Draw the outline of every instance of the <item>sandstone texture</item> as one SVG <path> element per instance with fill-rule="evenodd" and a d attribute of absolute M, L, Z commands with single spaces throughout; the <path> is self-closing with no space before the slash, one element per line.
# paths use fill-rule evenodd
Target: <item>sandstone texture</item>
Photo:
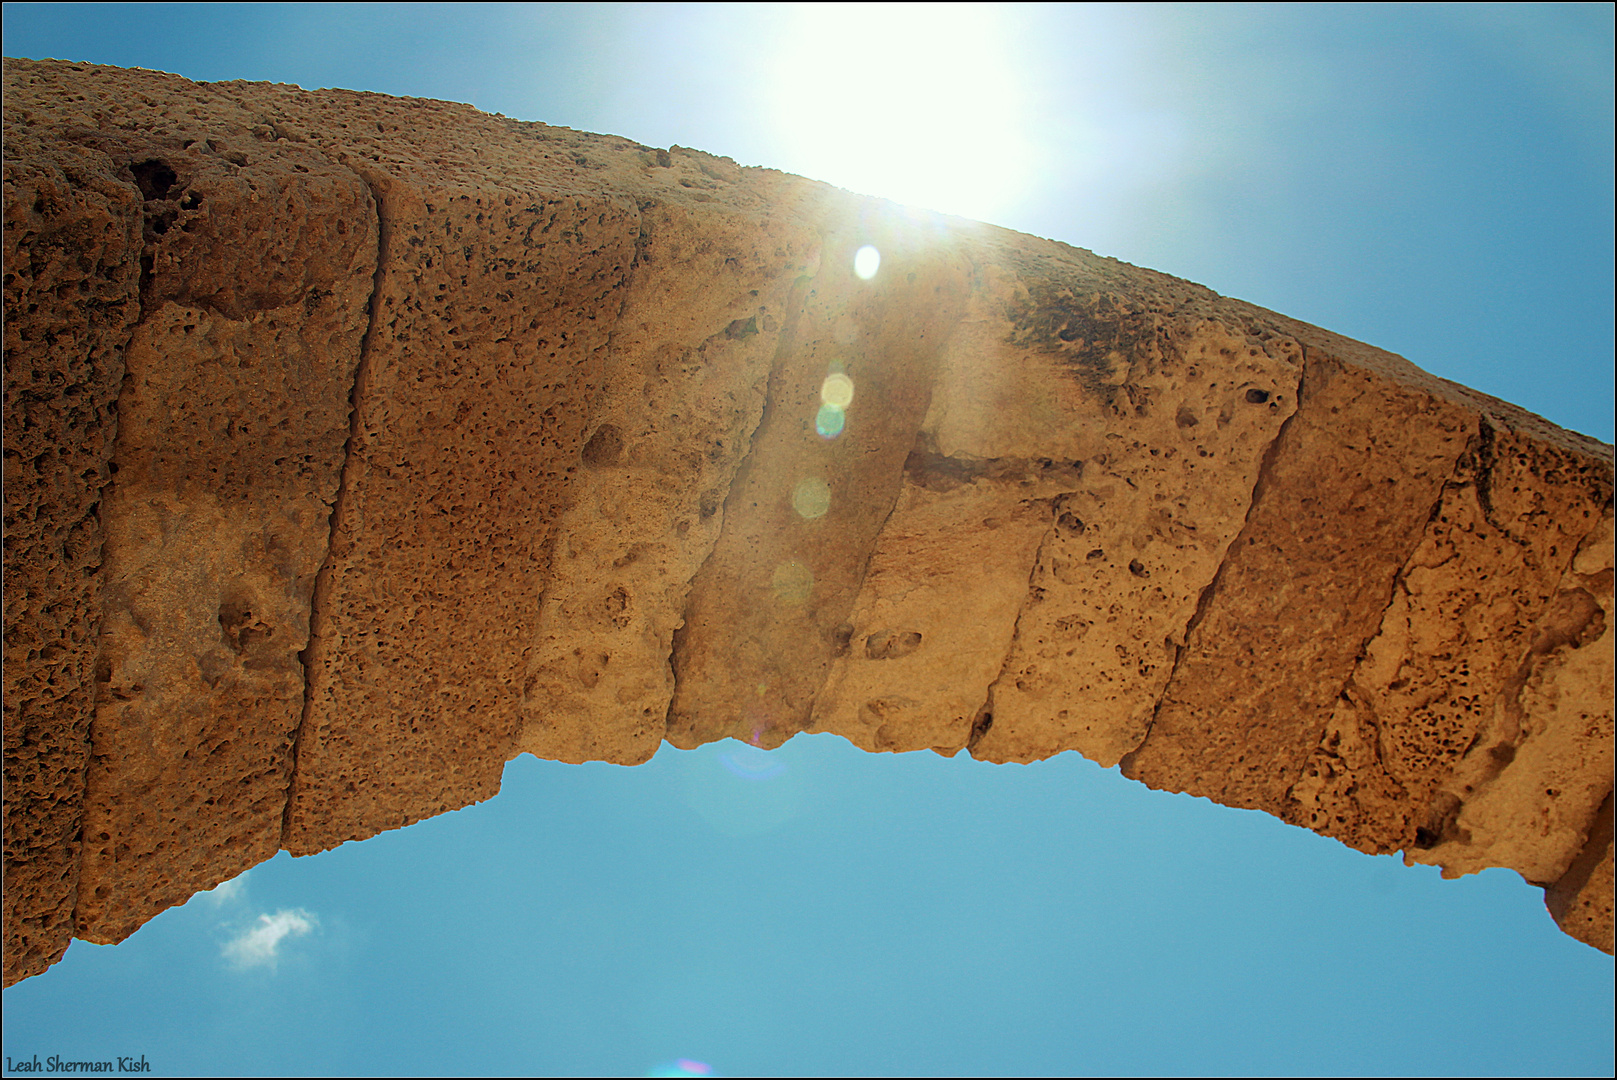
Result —
<path fill-rule="evenodd" d="M 512 756 L 642 763 L 666 740 L 684 748 L 729 736 L 773 748 L 801 731 L 832 731 L 871 751 L 925 750 L 1019 763 L 1073 750 L 1153 786 L 1262 810 L 1370 853 L 1391 852 L 1459 874 L 1502 865 L 1543 886 L 1554 919 L 1578 940 L 1612 951 L 1613 448 L 1421 371 L 1401 358 L 1168 277 L 1053 242 L 907 209 L 723 158 L 485 115 L 458 104 L 7 59 L 4 84 L 5 982 L 44 971 L 75 937 L 105 943 L 283 849 L 306 855 L 491 797 Z"/>

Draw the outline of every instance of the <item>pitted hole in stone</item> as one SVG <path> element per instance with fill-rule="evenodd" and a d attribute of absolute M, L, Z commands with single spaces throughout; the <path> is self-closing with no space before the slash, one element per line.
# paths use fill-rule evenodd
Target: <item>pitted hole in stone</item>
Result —
<path fill-rule="evenodd" d="M 1086 557 L 1089 560 L 1098 560 L 1104 558 L 1104 550 L 1099 548 L 1090 550 Z"/>
<path fill-rule="evenodd" d="M 255 643 L 272 637 L 275 629 L 254 613 L 252 602 L 244 597 L 226 598 L 219 609 L 218 620 L 225 642 L 236 655 L 241 656 Z"/>
<path fill-rule="evenodd" d="M 701 494 L 699 501 L 699 516 L 704 520 L 710 518 L 717 512 L 721 501 L 719 493 L 712 489 Z"/>
<path fill-rule="evenodd" d="M 1069 536 L 1081 534 L 1085 528 L 1085 523 L 1076 515 L 1069 511 L 1061 513 L 1057 520 L 1057 531 L 1062 535 Z"/>
<path fill-rule="evenodd" d="M 1142 579 L 1150 576 L 1149 572 L 1140 560 L 1136 559 L 1129 562 L 1129 570 L 1131 574 Z"/>
<path fill-rule="evenodd" d="M 219 649 L 207 649 L 195 658 L 196 669 L 202 680 L 211 688 L 216 688 L 220 682 L 232 674 L 236 664 Z M 238 655 L 245 651 L 250 640 L 244 642 L 238 651 Z M 232 649 L 236 650 L 236 646 L 232 644 Z"/>
<path fill-rule="evenodd" d="M 178 179 L 177 174 L 164 161 L 157 159 L 150 159 L 130 165 L 130 169 L 145 201 L 163 200 Z"/>
<path fill-rule="evenodd" d="M 577 661 L 575 673 L 578 682 L 587 690 L 592 690 L 599 684 L 612 656 L 608 653 L 597 650 L 586 652 L 581 649 L 575 649 L 574 653 Z"/>
<path fill-rule="evenodd" d="M 631 610 L 632 599 L 627 589 L 620 586 L 613 591 L 605 600 L 605 612 L 609 620 L 620 630 L 626 628 L 632 620 Z"/>
<path fill-rule="evenodd" d="M 740 319 L 734 320 L 728 325 L 724 332 L 726 338 L 732 340 L 743 339 L 755 335 L 759 332 L 755 315 L 744 320 Z"/>
<path fill-rule="evenodd" d="M 1176 418 L 1176 425 L 1181 429 L 1188 429 L 1199 425 L 1199 418 L 1194 411 L 1182 404 L 1177 411 Z"/>
<path fill-rule="evenodd" d="M 1415 847 L 1428 850 L 1448 838 L 1457 836 L 1464 830 L 1456 830 L 1455 825 L 1463 805 L 1462 801 L 1451 792 L 1439 792 L 1433 798 L 1427 808 L 1424 821 L 1416 828 Z"/>
<path fill-rule="evenodd" d="M 975 746 L 982 738 L 988 734 L 993 725 L 994 719 L 991 712 L 984 710 L 974 720 L 971 733 L 968 740 L 968 746 Z"/>
<path fill-rule="evenodd" d="M 584 464 L 594 467 L 605 467 L 617 464 L 623 453 L 624 443 L 620 428 L 610 423 L 603 423 L 592 435 L 583 448 L 581 454 Z"/>
<path fill-rule="evenodd" d="M 905 658 L 915 652 L 922 642 L 922 634 L 915 631 L 900 632 L 888 630 L 882 630 L 867 636 L 865 648 L 867 658 L 874 660 Z"/>
<path fill-rule="evenodd" d="M 1253 404 L 1263 404 L 1269 401 L 1270 393 L 1264 390 L 1254 388 L 1246 391 L 1245 396 L 1246 401 Z"/>
<path fill-rule="evenodd" d="M 851 623 L 843 623 L 833 629 L 831 633 L 831 639 L 833 646 L 833 656 L 845 656 L 849 651 L 854 628 Z"/>

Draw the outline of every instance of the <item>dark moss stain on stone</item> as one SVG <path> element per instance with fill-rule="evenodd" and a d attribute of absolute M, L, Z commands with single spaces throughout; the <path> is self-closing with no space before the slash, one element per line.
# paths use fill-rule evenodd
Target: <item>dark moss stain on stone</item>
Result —
<path fill-rule="evenodd" d="M 1085 390 L 1110 408 L 1126 408 L 1137 403 L 1124 375 L 1142 360 L 1149 362 L 1161 357 L 1159 321 L 1152 313 L 1127 306 L 1107 291 L 1084 292 L 1033 280 L 1006 313 L 1012 327 L 1008 343 L 1044 354 L 1062 365 Z"/>

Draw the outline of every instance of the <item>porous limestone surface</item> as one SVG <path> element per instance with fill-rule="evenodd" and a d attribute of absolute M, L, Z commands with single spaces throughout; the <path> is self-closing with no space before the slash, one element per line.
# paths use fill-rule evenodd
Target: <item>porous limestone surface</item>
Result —
<path fill-rule="evenodd" d="M 31 126 L 25 109 L 12 103 L 11 67 L 7 60 L 4 119 L 4 666 L 4 982 L 41 972 L 63 953 L 74 933 L 74 915 L 101 607 L 102 491 L 109 478 L 125 343 L 140 315 L 141 194 L 110 159 L 71 140 L 55 125 Z"/>
<path fill-rule="evenodd" d="M 1369 852 L 1396 851 L 1455 873 L 1508 865 L 1539 885 L 1566 932 L 1611 950 L 1612 449 L 1421 371 L 1400 358 L 1176 279 L 1052 242 L 896 206 L 723 158 L 486 115 L 448 103 L 250 83 L 197 84 L 157 72 L 5 60 L 5 981 L 44 971 L 75 937 L 116 942 L 158 912 L 282 850 L 308 854 L 493 796 L 511 756 L 642 763 L 665 741 L 686 747 L 729 736 L 774 748 L 801 730 L 834 732 L 871 751 L 933 751 L 1024 763 L 1073 749 L 1149 784 L 1269 812 Z"/>
<path fill-rule="evenodd" d="M 248 113 L 227 109 L 208 127 L 97 84 L 88 89 L 103 122 L 76 140 L 129 167 L 141 196 L 140 321 L 126 342 L 110 480 L 103 491 L 102 615 L 76 915 L 79 936 L 95 941 L 120 941 L 156 911 L 183 901 L 234 865 L 244 870 L 278 852 L 294 735 L 303 714 L 304 675 L 299 653 L 308 644 L 310 604 L 316 575 L 327 554 L 328 520 L 344 457 L 349 405 L 376 259 L 376 220 L 369 191 L 355 175 L 305 147 L 261 156 Z"/>

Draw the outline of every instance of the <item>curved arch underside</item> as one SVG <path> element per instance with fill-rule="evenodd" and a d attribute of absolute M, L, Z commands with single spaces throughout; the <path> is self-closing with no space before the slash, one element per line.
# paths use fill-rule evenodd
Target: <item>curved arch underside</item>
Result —
<path fill-rule="evenodd" d="M 457 104 L 8 59 L 5 72 L 5 982 L 43 971 L 75 936 L 103 943 L 284 849 L 306 855 L 491 797 L 512 756 L 641 763 L 666 740 L 684 748 L 729 736 L 773 748 L 800 731 L 832 731 L 863 747 L 1026 762 L 1073 749 L 1147 784 L 1270 813 L 1353 846 L 1464 872 L 1505 865 L 1538 884 L 1567 933 L 1612 950 L 1613 448 L 1421 371 L 1399 357 L 1169 277 L 1046 240 L 903 208 L 723 158 L 485 115 Z"/>

